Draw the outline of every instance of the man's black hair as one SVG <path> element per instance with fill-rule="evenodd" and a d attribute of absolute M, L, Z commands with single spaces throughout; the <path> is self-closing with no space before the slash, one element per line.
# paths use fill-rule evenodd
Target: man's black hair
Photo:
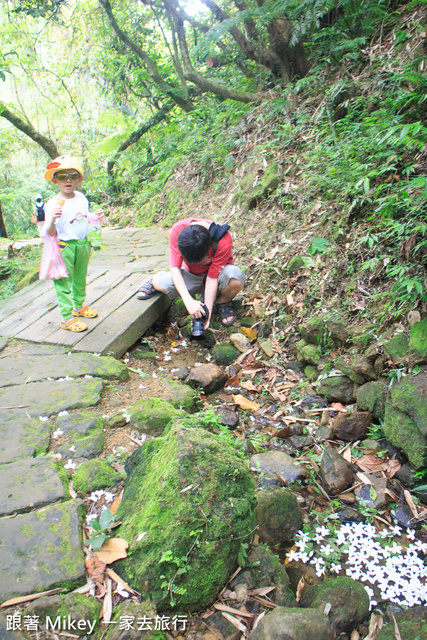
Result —
<path fill-rule="evenodd" d="M 186 263 L 193 264 L 200 262 L 207 254 L 212 245 L 212 239 L 208 230 L 208 229 L 201 225 L 196 224 L 187 226 L 178 234 L 177 245 L 179 251 Z"/>

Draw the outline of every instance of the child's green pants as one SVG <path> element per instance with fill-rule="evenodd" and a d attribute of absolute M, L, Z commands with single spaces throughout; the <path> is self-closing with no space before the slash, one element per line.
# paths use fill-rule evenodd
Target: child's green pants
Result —
<path fill-rule="evenodd" d="M 62 278 L 54 281 L 55 290 L 57 298 L 59 310 L 64 322 L 68 320 L 72 317 L 72 309 L 78 310 L 83 306 L 86 295 L 86 279 L 91 247 L 87 238 L 79 240 L 70 240 L 66 242 L 60 240 L 59 244 L 68 274 L 68 278 Z"/>

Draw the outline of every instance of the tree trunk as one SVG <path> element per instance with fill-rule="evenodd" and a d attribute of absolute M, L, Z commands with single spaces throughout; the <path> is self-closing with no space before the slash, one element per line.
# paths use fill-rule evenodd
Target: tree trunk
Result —
<path fill-rule="evenodd" d="M 3 217 L 1 201 L 0 204 L 0 237 L 5 238 L 7 238 L 8 237 L 5 226 Z"/>
<path fill-rule="evenodd" d="M 19 130 L 25 134 L 44 149 L 51 159 L 57 158 L 60 154 L 54 142 L 48 138 L 37 132 L 31 124 L 12 112 L 1 103 L 0 104 L 0 116 L 3 117 Z"/>
<path fill-rule="evenodd" d="M 156 65 L 140 46 L 129 37 L 119 26 L 113 14 L 109 0 L 99 0 L 99 2 L 104 9 L 111 25 L 117 36 L 125 45 L 129 47 L 138 58 L 143 61 L 148 72 L 153 82 L 159 87 L 162 92 L 169 97 L 186 112 L 194 111 L 194 106 L 191 101 L 181 96 L 179 90 L 166 82 L 161 76 Z"/>

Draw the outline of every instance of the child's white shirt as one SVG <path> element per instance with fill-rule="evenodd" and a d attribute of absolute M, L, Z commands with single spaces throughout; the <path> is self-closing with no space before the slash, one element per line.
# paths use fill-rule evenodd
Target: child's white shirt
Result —
<path fill-rule="evenodd" d="M 65 241 L 83 239 L 90 234 L 90 228 L 88 219 L 89 213 L 89 203 L 86 197 L 80 191 L 75 191 L 73 197 L 65 200 L 62 206 L 62 216 L 57 220 L 56 227 L 59 240 Z M 52 221 L 53 217 L 53 210 L 58 207 L 57 199 L 62 197 L 58 194 L 50 199 L 46 204 L 45 211 L 45 220 L 44 233 Z"/>

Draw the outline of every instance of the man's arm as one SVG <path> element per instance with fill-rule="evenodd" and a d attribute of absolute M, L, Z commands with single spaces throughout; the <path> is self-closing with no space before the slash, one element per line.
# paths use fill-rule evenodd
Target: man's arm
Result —
<path fill-rule="evenodd" d="M 207 322 L 205 322 L 205 330 L 209 326 L 212 315 L 213 306 L 215 301 L 218 288 L 218 278 L 212 278 L 208 276 L 206 279 L 205 289 L 204 296 L 206 305 L 209 311 L 209 318 Z"/>

